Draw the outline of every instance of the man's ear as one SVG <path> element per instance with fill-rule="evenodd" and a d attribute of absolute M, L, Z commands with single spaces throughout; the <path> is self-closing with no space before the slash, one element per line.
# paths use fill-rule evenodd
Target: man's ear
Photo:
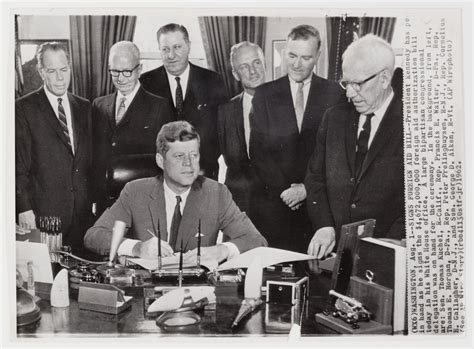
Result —
<path fill-rule="evenodd" d="M 236 81 L 240 81 L 240 78 L 237 73 L 233 70 L 232 69 L 232 73 Z"/>
<path fill-rule="evenodd" d="M 164 159 L 162 155 L 159 153 L 157 153 L 156 156 L 156 162 L 159 167 L 163 170 L 164 169 L 163 166 Z"/>
<path fill-rule="evenodd" d="M 389 73 L 387 69 L 385 69 L 385 70 L 381 72 L 382 78 L 382 86 L 385 90 L 386 89 L 390 86 L 391 86 L 392 75 L 390 74 Z"/>

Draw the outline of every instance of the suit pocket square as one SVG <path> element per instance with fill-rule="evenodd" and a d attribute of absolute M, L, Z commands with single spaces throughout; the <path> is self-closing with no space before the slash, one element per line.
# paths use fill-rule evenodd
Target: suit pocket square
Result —
<path fill-rule="evenodd" d="M 197 110 L 201 110 L 205 108 L 206 106 L 207 108 L 207 104 L 200 104 L 197 106 Z"/>

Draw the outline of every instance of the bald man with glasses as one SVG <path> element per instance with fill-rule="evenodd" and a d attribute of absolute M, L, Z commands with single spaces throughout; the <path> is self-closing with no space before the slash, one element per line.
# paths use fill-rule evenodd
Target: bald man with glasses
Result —
<path fill-rule="evenodd" d="M 139 83 L 139 78 L 142 68 L 140 61 L 140 53 L 138 48 L 134 43 L 127 41 L 121 41 L 113 45 L 110 50 L 108 65 L 112 81 L 116 89 L 115 93 L 95 99 L 92 108 L 94 173 L 94 201 L 96 205 L 96 214 L 100 215 L 107 206 L 105 190 L 106 186 L 105 175 L 110 162 L 118 156 L 132 154 L 154 154 L 156 137 L 162 126 L 173 119 L 172 108 L 167 100 L 147 92 Z"/>
<path fill-rule="evenodd" d="M 374 237 L 400 239 L 405 237 L 403 137 L 403 113 L 402 96 L 392 88 L 391 82 L 394 69 L 395 57 L 391 46 L 384 40 L 371 33 L 350 44 L 343 56 L 341 87 L 345 90 L 348 101 L 328 109 L 318 131 L 316 148 L 309 162 L 305 181 L 308 211 L 312 224 L 314 235 L 308 247 L 308 253 L 321 258 L 330 253 L 337 242 L 342 225 L 370 218 L 376 219 Z"/>

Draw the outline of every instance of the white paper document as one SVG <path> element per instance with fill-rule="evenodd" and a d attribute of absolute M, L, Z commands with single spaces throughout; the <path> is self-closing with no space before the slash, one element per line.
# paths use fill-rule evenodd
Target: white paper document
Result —
<path fill-rule="evenodd" d="M 16 268 L 22 273 L 23 280 L 27 280 L 28 275 L 27 266 L 28 261 L 32 261 L 33 269 L 34 282 L 52 283 L 53 279 L 50 255 L 46 244 L 39 243 L 16 241 Z"/>
<path fill-rule="evenodd" d="M 317 257 L 309 255 L 286 250 L 267 247 L 259 247 L 241 254 L 219 266 L 216 270 L 221 270 L 243 268 L 248 268 L 256 256 L 259 256 L 262 268 L 280 263 L 315 259 Z"/>

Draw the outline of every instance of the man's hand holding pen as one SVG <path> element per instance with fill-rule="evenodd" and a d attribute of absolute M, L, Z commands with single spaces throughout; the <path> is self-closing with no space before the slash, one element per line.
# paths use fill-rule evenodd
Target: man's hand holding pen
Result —
<path fill-rule="evenodd" d="M 145 241 L 137 242 L 133 248 L 133 256 L 150 259 L 156 259 L 158 254 L 158 239 L 155 237 L 153 237 Z M 170 245 L 165 241 L 161 239 L 161 257 L 167 257 L 173 255 L 174 252 Z"/>

